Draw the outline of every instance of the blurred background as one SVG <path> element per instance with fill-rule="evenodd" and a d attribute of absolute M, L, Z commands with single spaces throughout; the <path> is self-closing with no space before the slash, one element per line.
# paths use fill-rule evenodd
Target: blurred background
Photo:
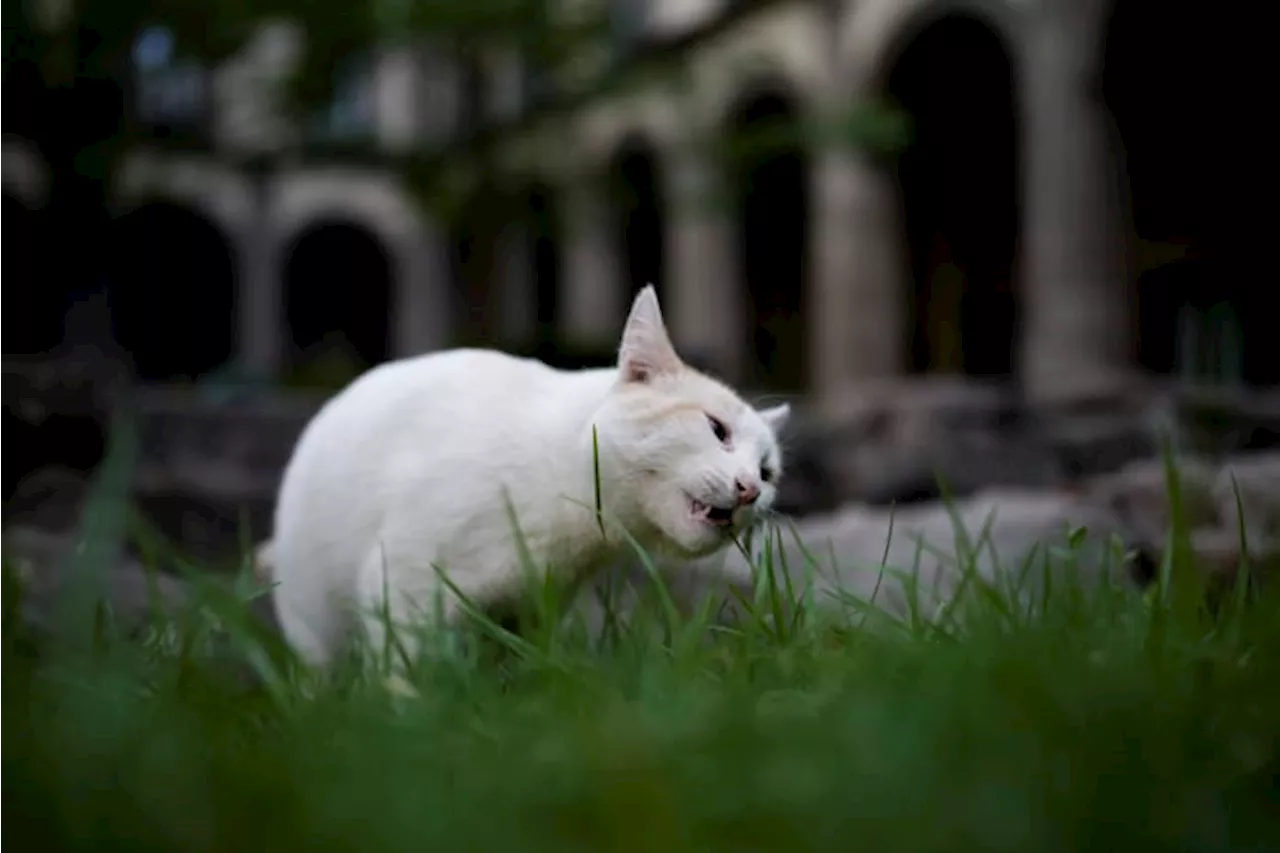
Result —
<path fill-rule="evenodd" d="M 69 531 L 106 445 L 112 413 L 127 407 L 142 432 L 131 491 L 143 515 L 190 553 L 214 564 L 268 534 L 273 491 L 298 432 L 325 397 L 376 363 L 449 346 L 490 345 L 569 367 L 609 364 L 632 293 L 654 282 L 677 346 L 691 362 L 738 384 L 752 399 L 794 401 L 783 509 L 804 516 L 849 502 L 896 503 L 937 497 L 939 472 L 962 495 L 997 483 L 1060 489 L 1153 453 L 1162 428 L 1184 447 L 1216 455 L 1274 447 L 1280 424 L 1272 312 L 1264 305 L 1262 185 L 1223 92 L 1239 81 L 1211 40 L 1224 16 L 1189 0 L 556 0 L 382 0 L 349 4 L 292 0 L 5 0 L 3 89 L 4 463 L 5 531 Z"/>

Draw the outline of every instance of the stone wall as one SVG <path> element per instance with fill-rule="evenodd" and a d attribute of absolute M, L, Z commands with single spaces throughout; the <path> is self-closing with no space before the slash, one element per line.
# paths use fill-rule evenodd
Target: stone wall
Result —
<path fill-rule="evenodd" d="M 1135 384 L 1122 394 L 1061 407 L 1030 403 L 1007 387 L 957 379 L 895 383 L 847 396 L 839 409 L 800 408 L 783 439 L 787 468 L 779 498 L 779 510 L 794 517 L 810 516 L 852 503 L 903 504 L 934 500 L 943 494 L 938 477 L 953 496 L 965 496 L 994 486 L 1065 492 L 1079 491 L 1089 482 L 1138 461 L 1158 458 L 1161 435 L 1169 435 L 1177 452 L 1212 459 L 1271 448 L 1280 443 L 1280 394 L 1239 394 L 1154 383 Z M 144 388 L 129 397 L 136 409 L 141 454 L 133 485 L 136 500 L 158 525 L 194 556 L 207 560 L 233 557 L 243 544 L 268 537 L 275 490 L 296 438 L 324 398 L 314 395 L 217 388 Z M 68 489 L 77 476 L 55 458 L 54 467 L 20 487 L 6 514 L 6 523 L 17 513 L 44 525 L 68 523 Z M 6 399 L 6 418 L 20 404 Z M 102 430 L 106 420 L 88 420 Z"/>

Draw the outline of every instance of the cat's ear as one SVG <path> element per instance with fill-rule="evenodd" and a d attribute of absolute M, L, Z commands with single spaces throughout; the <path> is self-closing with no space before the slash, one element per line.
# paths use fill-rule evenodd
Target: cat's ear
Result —
<path fill-rule="evenodd" d="M 775 434 L 781 431 L 788 421 L 791 413 L 790 405 L 786 402 L 777 406 L 758 411 L 758 414 Z"/>
<path fill-rule="evenodd" d="M 682 364 L 670 340 L 662 317 L 654 287 L 650 283 L 640 290 L 633 303 L 622 334 L 618 363 L 621 377 L 624 382 L 646 382 L 656 376 L 676 374 L 681 369 Z"/>

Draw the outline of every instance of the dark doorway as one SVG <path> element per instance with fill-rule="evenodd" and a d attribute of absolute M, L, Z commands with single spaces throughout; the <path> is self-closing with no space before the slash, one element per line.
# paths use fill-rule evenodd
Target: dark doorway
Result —
<path fill-rule="evenodd" d="M 1017 320 L 1014 257 L 1018 228 L 1016 111 L 1011 61 L 999 37 L 983 21 L 963 15 L 948 15 L 923 27 L 906 45 L 892 67 L 887 82 L 888 95 L 911 117 L 912 139 L 896 164 L 906 231 L 911 286 L 909 292 L 908 362 L 916 372 L 950 372 L 1001 377 L 1013 374 Z"/>
<path fill-rule="evenodd" d="M 7 355 L 35 355 L 57 343 L 53 333 L 60 321 L 60 312 L 50 318 L 49 311 L 43 310 L 36 286 L 36 213 L 11 195 L 0 196 L 0 261 L 4 270 L 5 286 L 0 289 L 0 353 Z"/>
<path fill-rule="evenodd" d="M 391 263 L 381 242 L 366 228 L 346 221 L 332 221 L 314 225 L 298 236 L 286 258 L 285 279 L 288 361 L 295 372 L 333 371 L 332 382 L 341 382 L 350 375 L 386 360 L 390 353 L 389 333 L 392 286 Z"/>
<path fill-rule="evenodd" d="M 1280 362 L 1273 357 L 1268 311 L 1262 297 L 1270 282 L 1255 271 L 1269 267 L 1262 259 L 1250 222 L 1270 199 L 1233 197 L 1257 194 L 1258 179 L 1223 173 L 1226 164 L 1247 159 L 1240 150 L 1250 137 L 1221 94 L 1236 89 L 1229 62 L 1211 46 L 1220 15 L 1211 7 L 1185 0 L 1122 0 L 1114 5 L 1106 30 L 1101 79 L 1102 96 L 1114 120 L 1117 136 L 1117 163 L 1127 195 L 1131 220 L 1129 254 L 1137 306 L 1137 361 L 1152 372 L 1218 382 L 1264 384 L 1280 383 Z"/>
<path fill-rule="evenodd" d="M 536 345 L 540 356 L 547 356 L 553 351 L 556 339 L 562 263 L 560 249 L 562 232 L 559 207 L 554 193 L 549 187 L 538 185 L 529 194 L 529 225 L 530 255 L 532 266 L 536 320 Z"/>
<path fill-rule="evenodd" d="M 106 293 L 115 340 L 130 357 L 137 377 L 150 382 L 197 378 L 232 359 L 236 337 L 237 265 L 229 244 L 221 231 L 201 215 L 184 206 L 159 201 L 139 207 L 115 221 Z M 94 310 L 88 300 L 81 306 L 87 313 Z"/>
<path fill-rule="evenodd" d="M 752 354 L 745 378 L 749 385 L 781 391 L 801 391 L 807 383 L 807 358 L 805 334 L 805 297 L 808 263 L 808 163 L 800 132 L 798 106 L 789 95 L 772 89 L 742 99 L 732 113 L 728 130 L 731 174 L 739 215 L 738 241 L 740 264 L 746 288 L 748 347 Z"/>
<path fill-rule="evenodd" d="M 623 142 L 612 161 L 610 181 L 617 226 L 618 242 L 623 257 L 628 298 L 647 284 L 653 284 L 661 302 L 664 298 L 664 243 L 663 196 L 657 156 L 647 141 L 637 137 L 632 137 Z"/>
<path fill-rule="evenodd" d="M 497 262 L 501 230 L 508 216 L 519 212 L 519 196 L 511 197 L 499 192 L 491 186 L 484 186 L 456 214 L 451 226 L 451 255 L 454 298 L 456 341 L 459 345 L 491 346 L 499 337 L 498 312 L 492 309 L 498 289 L 496 279 L 501 269 Z"/>

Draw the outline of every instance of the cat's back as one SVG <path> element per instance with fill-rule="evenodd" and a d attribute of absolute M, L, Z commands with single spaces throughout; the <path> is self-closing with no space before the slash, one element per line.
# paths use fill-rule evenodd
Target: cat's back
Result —
<path fill-rule="evenodd" d="M 513 407 L 521 406 L 524 397 L 536 399 L 535 391 L 543 391 L 563 381 L 567 375 L 537 360 L 513 356 L 496 350 L 473 348 L 459 348 L 420 355 L 385 363 L 366 372 L 335 397 L 328 408 L 348 408 L 350 404 L 379 411 L 401 410 L 402 416 L 414 416 L 420 413 L 439 412 L 447 408 L 491 404 L 496 400 Z"/>
<path fill-rule="evenodd" d="M 286 468 L 277 503 L 277 526 L 289 526 L 293 514 L 330 517 L 340 513 L 378 512 L 391 502 L 412 496 L 420 500 L 425 486 L 473 481 L 504 471 L 533 473 L 549 464 L 547 448 L 569 424 L 583 422 L 606 392 L 614 374 L 608 370 L 561 371 L 536 360 L 483 349 L 454 349 L 388 362 L 365 373 L 323 406 L 301 434 Z M 332 504 L 320 514 L 312 512 L 318 503 Z"/>
<path fill-rule="evenodd" d="M 470 452 L 469 448 L 494 450 L 493 441 L 509 441 L 515 433 L 532 431 L 580 388 L 583 374 L 557 370 L 537 360 L 512 356 L 495 350 L 459 348 L 396 360 L 369 370 L 326 403 L 305 430 L 295 451 L 295 460 L 303 466 L 312 454 L 336 455 L 357 466 L 365 456 L 372 460 L 392 460 L 397 453 L 430 454 L 437 452 L 455 459 Z"/>

